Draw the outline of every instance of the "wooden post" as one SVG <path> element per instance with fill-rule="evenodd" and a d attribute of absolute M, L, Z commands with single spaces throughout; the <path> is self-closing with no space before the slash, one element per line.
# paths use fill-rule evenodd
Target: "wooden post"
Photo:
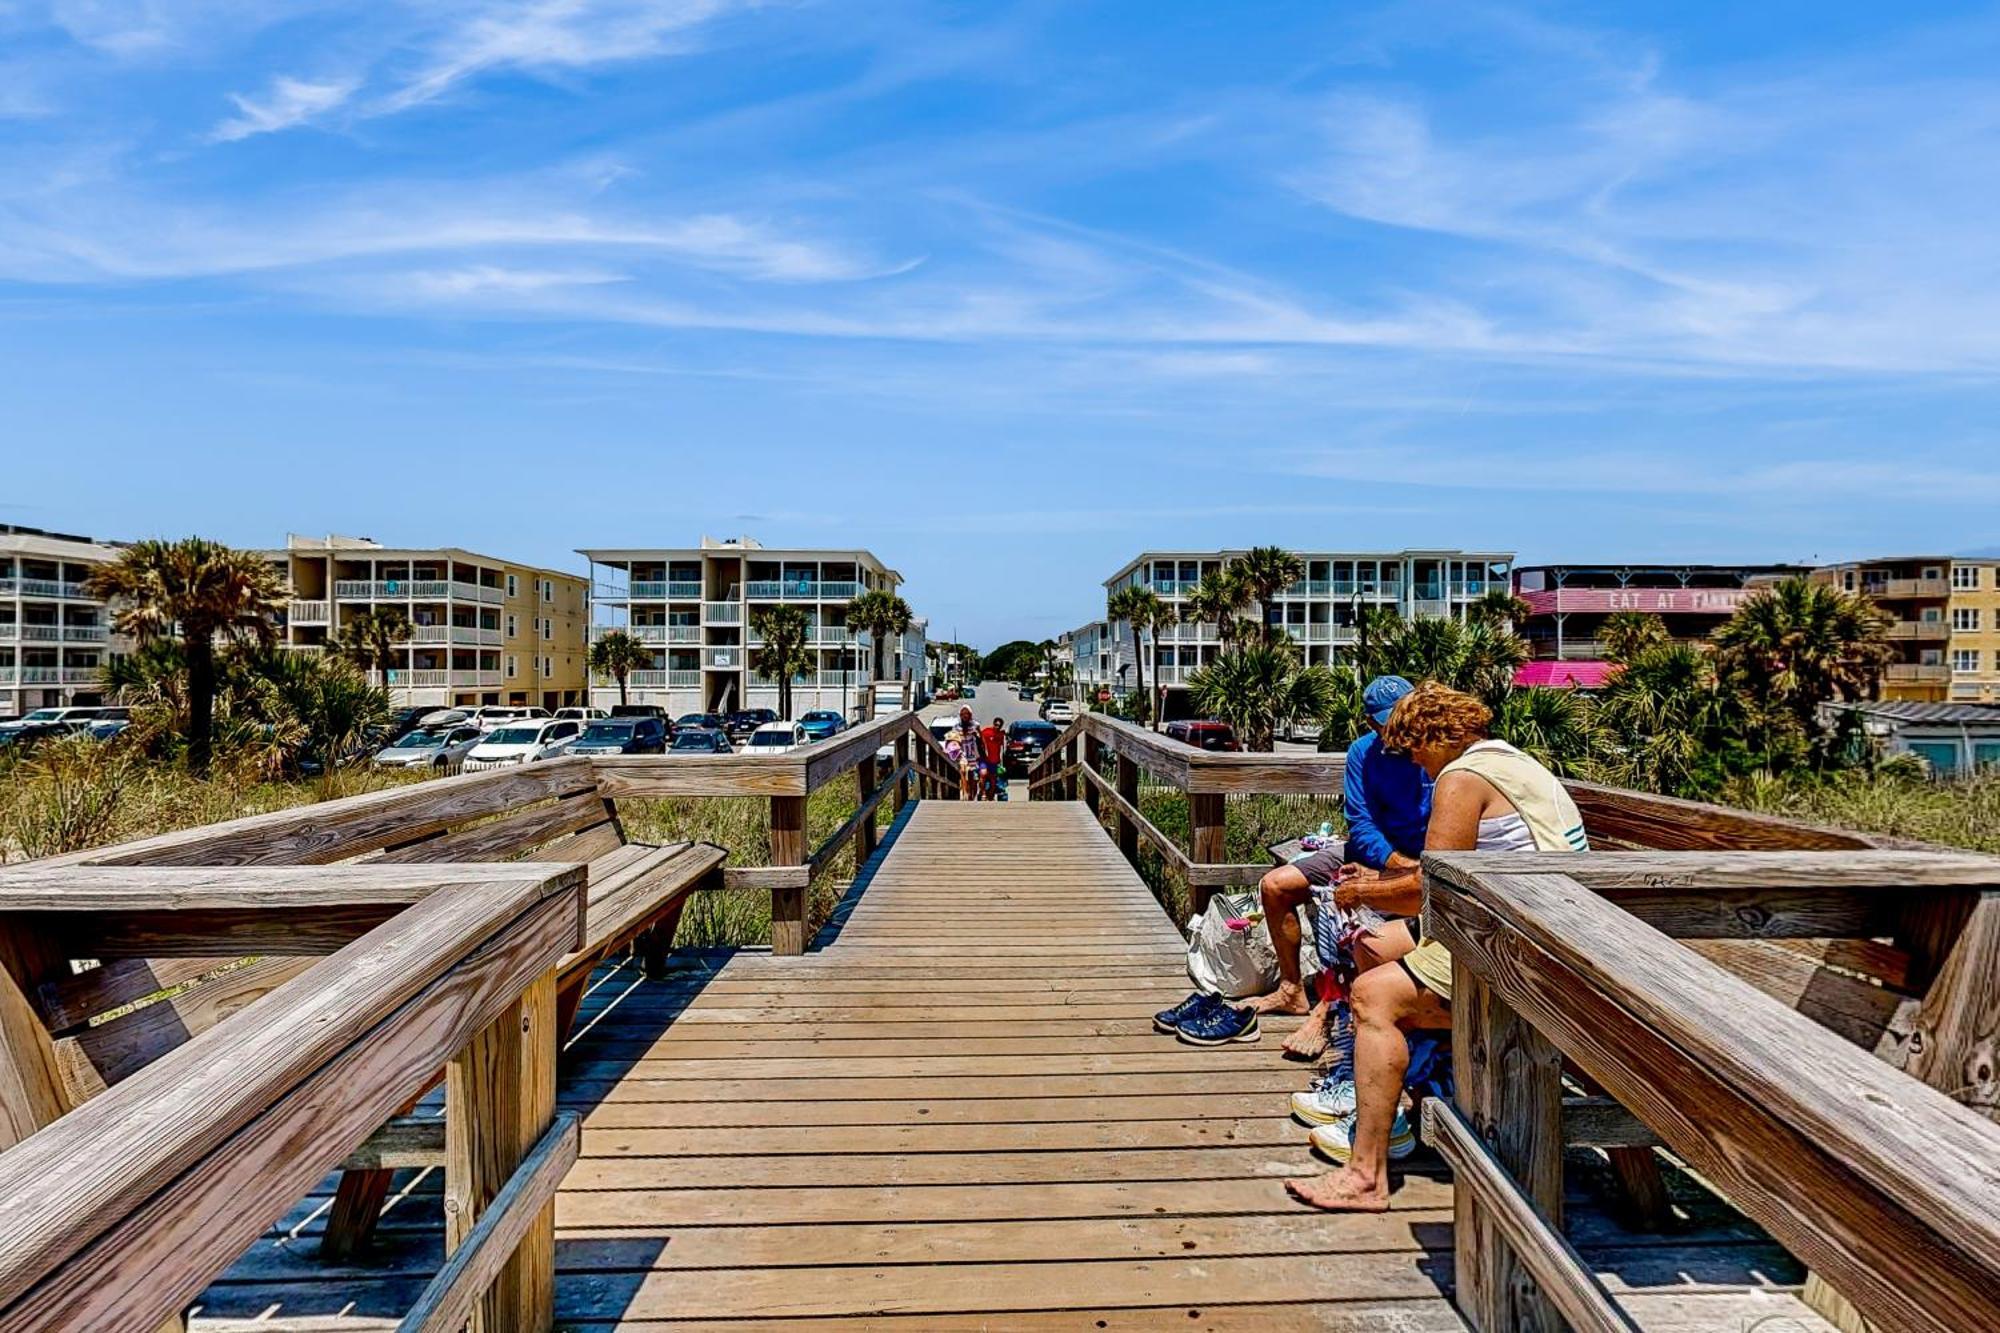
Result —
<path fill-rule="evenodd" d="M 911 756 L 911 737 L 906 733 L 897 737 L 894 748 L 894 765 L 899 775 L 896 780 L 896 787 L 891 796 L 893 810 L 900 812 L 909 801 L 909 779 L 902 771 L 908 766 Z"/>
<path fill-rule="evenodd" d="M 1139 798 L 1139 767 L 1135 760 L 1121 752 L 1117 757 L 1117 790 L 1119 795 L 1136 810 Z M 1139 858 L 1139 835 L 1137 825 L 1121 811 L 1117 821 L 1119 849 L 1131 864 L 1137 867 Z"/>
<path fill-rule="evenodd" d="M 854 868 L 857 875 L 875 851 L 877 844 L 877 826 L 872 813 L 856 829 L 854 841 Z M 871 755 L 856 767 L 857 801 L 864 804 L 874 792 L 880 780 L 880 767 L 875 756 Z"/>
<path fill-rule="evenodd" d="M 1085 735 L 1083 750 L 1083 764 L 1093 772 L 1100 772 L 1103 746 L 1095 736 Z M 1100 807 L 1100 794 L 1095 784 L 1085 781 L 1082 786 L 1082 797 L 1087 807 L 1093 816 L 1098 816 Z"/>
<path fill-rule="evenodd" d="M 1452 1005 L 1455 1083 L 1457 1107 L 1553 1229 L 1561 1230 L 1563 1145 L 1559 1051 L 1517 1015 L 1461 958 L 1455 961 Z M 1455 1297 L 1460 1313 L 1477 1333 L 1560 1333 L 1565 1323 L 1542 1295 L 1472 1191 L 1460 1189 L 1454 1196 Z"/>
<path fill-rule="evenodd" d="M 557 1043 L 555 974 L 550 972 L 529 985 L 520 998 L 477 1034 L 447 1068 L 446 1181 L 446 1238 L 448 1251 L 465 1241 L 487 1206 L 554 1120 Z M 469 1326 L 473 1333 L 548 1333 L 554 1322 L 554 1211 L 552 1202 L 535 1219 L 515 1252 L 481 1300 Z"/>
<path fill-rule="evenodd" d="M 68 961 L 57 957 L 45 938 L 30 925 L 0 921 L 0 1149 L 10 1147 L 62 1116 L 71 1107 L 51 1038 L 30 997 L 42 982 L 71 974 Z"/>
<path fill-rule="evenodd" d="M 773 867 L 803 865 L 806 859 L 805 832 L 806 798 L 802 796 L 775 796 L 770 799 L 769 861 Z M 803 886 L 772 889 L 772 951 L 774 955 L 797 956 L 805 953 L 807 891 Z"/>
<path fill-rule="evenodd" d="M 1192 832 L 1191 845 L 1191 860 L 1197 864 L 1220 864 L 1226 862 L 1226 815 L 1225 796 L 1220 793 L 1190 793 L 1188 797 Z M 1190 885 L 1193 912 L 1198 915 L 1204 912 L 1214 891 L 1213 885 Z"/>

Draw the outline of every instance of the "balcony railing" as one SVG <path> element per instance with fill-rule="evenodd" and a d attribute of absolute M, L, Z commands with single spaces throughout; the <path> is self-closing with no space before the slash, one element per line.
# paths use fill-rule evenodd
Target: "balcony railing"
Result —
<path fill-rule="evenodd" d="M 637 688 L 695 688 L 701 684 L 701 671 L 674 669 L 670 670 L 645 670 L 631 673 L 628 679 L 630 685 Z"/>
<path fill-rule="evenodd" d="M 1862 591 L 1870 596 L 1878 598 L 1945 598 L 1949 596 L 1949 588 L 1946 579 L 1889 579 L 1863 582 Z"/>
<path fill-rule="evenodd" d="M 412 627 L 411 642 L 418 644 L 447 644 L 498 647 L 502 642 L 502 632 L 496 628 L 456 625 L 420 625 Z"/>
<path fill-rule="evenodd" d="M 11 580 L 20 596 L 38 598 L 79 598 L 84 596 L 81 583 L 30 578 Z"/>
<path fill-rule="evenodd" d="M 1281 590 L 1281 595 L 1291 597 L 1325 596 L 1330 594 L 1332 587 L 1332 580 L 1300 580 Z"/>
<path fill-rule="evenodd" d="M 713 648 L 705 651 L 703 655 L 705 669 L 736 669 L 742 665 L 742 655 L 740 649 L 730 648 Z"/>
<path fill-rule="evenodd" d="M 334 584 L 334 598 L 339 601 L 369 601 L 381 599 L 404 600 L 442 600 L 449 596 L 452 585 L 448 580 L 412 580 L 391 579 L 378 581 L 362 580 L 339 580 Z"/>
<path fill-rule="evenodd" d="M 861 588 L 859 582 L 848 580 L 821 581 L 818 585 L 818 597 L 823 600 L 850 600 L 859 594 Z"/>
<path fill-rule="evenodd" d="M 1886 666 L 1884 679 L 1891 682 L 1908 683 L 1944 683 L 1949 681 L 1951 673 L 1949 667 L 1943 664 L 1922 664 L 1897 663 Z"/>
<path fill-rule="evenodd" d="M 732 602 L 710 602 L 704 604 L 704 621 L 708 623 L 742 623 L 742 608 L 740 604 Z"/>
<path fill-rule="evenodd" d="M 443 688 L 450 684 L 452 673 L 442 669 L 408 669 L 390 668 L 387 673 L 387 684 L 393 688 Z"/>
<path fill-rule="evenodd" d="M 699 581 L 671 581 L 641 581 L 630 584 L 630 598 L 637 600 L 679 600 L 692 601 L 701 599 L 702 589 Z M 607 595 L 607 600 L 618 600 L 615 595 Z"/>
<path fill-rule="evenodd" d="M 1898 640 L 1927 641 L 1946 641 L 1950 636 L 1950 630 L 1944 621 L 1900 621 L 1890 627 L 1889 637 Z"/>
<path fill-rule="evenodd" d="M 324 600 L 292 600 L 288 607 L 288 618 L 292 623 L 307 624 L 324 624 L 330 621 L 330 603 Z"/>
<path fill-rule="evenodd" d="M 26 684 L 86 684 L 101 683 L 103 670 L 99 667 L 28 665 L 19 668 L 19 680 Z"/>
<path fill-rule="evenodd" d="M 496 688 L 502 684 L 502 675 L 499 671 L 469 670 L 454 670 L 449 673 L 451 686 L 457 688 Z"/>

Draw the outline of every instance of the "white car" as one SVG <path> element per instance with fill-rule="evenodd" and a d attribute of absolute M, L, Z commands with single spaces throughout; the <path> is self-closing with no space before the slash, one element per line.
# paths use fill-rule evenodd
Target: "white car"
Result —
<path fill-rule="evenodd" d="M 467 722 L 452 726 L 415 728 L 374 755 L 374 763 L 380 767 L 399 768 L 447 768 L 463 759 L 484 738 L 484 734 Z"/>
<path fill-rule="evenodd" d="M 778 721 L 760 725 L 751 735 L 740 753 L 752 755 L 783 755 L 808 745 L 810 740 L 802 726 L 796 722 Z"/>
<path fill-rule="evenodd" d="M 565 719 L 587 721 L 603 719 L 609 716 L 607 710 L 601 708 L 577 706 L 567 706 L 556 709 L 553 715 L 556 719 Z"/>
<path fill-rule="evenodd" d="M 1048 701 L 1042 710 L 1043 720 L 1062 726 L 1066 726 L 1075 722 L 1077 718 L 1077 709 L 1071 701 L 1058 699 Z"/>
<path fill-rule="evenodd" d="M 582 723 L 569 719 L 536 718 L 500 725 L 491 731 L 467 753 L 462 766 L 466 772 L 522 764 L 555 757 L 565 752 L 579 735 Z"/>
<path fill-rule="evenodd" d="M 548 719 L 550 715 L 547 709 L 533 706 L 513 706 L 485 705 L 472 710 L 468 721 L 486 731 L 490 731 L 509 723 Z"/>

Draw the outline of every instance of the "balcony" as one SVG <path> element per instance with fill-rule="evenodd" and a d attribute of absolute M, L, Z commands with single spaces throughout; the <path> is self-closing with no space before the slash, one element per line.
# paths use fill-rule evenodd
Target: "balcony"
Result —
<path fill-rule="evenodd" d="M 419 625 L 412 627 L 410 642 L 419 645 L 450 644 L 465 646 L 499 647 L 503 641 L 500 629 L 458 625 Z"/>
<path fill-rule="evenodd" d="M 1449 614 L 1450 607 L 1448 602 L 1441 599 L 1420 597 L 1412 602 L 1412 616 L 1440 618 Z"/>
<path fill-rule="evenodd" d="M 451 670 L 449 674 L 449 684 L 455 688 L 498 688 L 502 683 L 502 675 L 499 671 L 471 670 Z"/>
<path fill-rule="evenodd" d="M 334 598 L 338 601 L 411 600 L 447 600 L 453 585 L 447 580 L 414 580 L 392 579 L 378 581 L 360 580 L 340 580 L 334 584 Z"/>
<path fill-rule="evenodd" d="M 702 590 L 700 581 L 641 581 L 630 584 L 629 598 L 633 600 L 671 600 L 690 601 L 701 600 Z M 608 595 L 606 600 L 618 600 L 615 595 Z"/>
<path fill-rule="evenodd" d="M 1944 620 L 1932 621 L 1900 621 L 1890 627 L 1889 637 L 1893 640 L 1928 642 L 1942 642 L 1949 639 L 1950 631 Z"/>
<path fill-rule="evenodd" d="M 719 624 L 740 624 L 743 618 L 742 608 L 740 604 L 732 602 L 710 602 L 704 604 L 703 615 L 704 623 Z"/>
<path fill-rule="evenodd" d="M 1309 597 L 1330 595 L 1333 585 L 1332 580 L 1300 580 L 1282 589 L 1280 595 L 1290 597 Z"/>
<path fill-rule="evenodd" d="M 1881 599 L 1944 599 L 1949 597 L 1949 586 L 1944 578 L 1932 579 L 1893 579 L 1864 581 L 1862 591 L 1869 596 Z"/>
<path fill-rule="evenodd" d="M 701 683 L 701 671 L 674 669 L 637 671 L 630 674 L 627 682 L 634 688 L 698 688 Z"/>
<path fill-rule="evenodd" d="M 612 626 L 600 625 L 592 628 L 591 634 L 592 640 L 600 640 L 615 632 L 626 633 L 646 644 L 689 643 L 699 643 L 701 634 L 700 627 L 693 625 L 650 625 Z"/>
<path fill-rule="evenodd" d="M 825 645 L 844 645 L 856 642 L 858 636 L 846 626 L 817 626 L 813 632 L 813 642 Z"/>
<path fill-rule="evenodd" d="M 325 624 L 330 622 L 330 602 L 323 600 L 291 600 L 288 605 L 287 615 L 290 622 L 296 624 Z"/>
<path fill-rule="evenodd" d="M 1949 667 L 1943 664 L 1892 663 L 1885 668 L 1884 679 L 1889 682 L 1901 683 L 1943 684 L 1950 680 L 1951 673 Z"/>
<path fill-rule="evenodd" d="M 822 600 L 850 600 L 859 594 L 861 587 L 857 581 L 824 581 L 819 583 L 817 596 Z"/>
<path fill-rule="evenodd" d="M 57 581 L 23 577 L 16 580 L 3 581 L 13 585 L 12 591 L 24 598 L 42 598 L 73 599 L 83 597 L 82 584 L 73 582 Z"/>
<path fill-rule="evenodd" d="M 740 649 L 732 648 L 713 648 L 705 650 L 703 657 L 704 668 L 710 670 L 730 670 L 739 669 L 742 664 L 742 654 Z"/>
<path fill-rule="evenodd" d="M 442 669 L 417 669 L 411 670 L 392 668 L 387 673 L 387 683 L 389 687 L 410 689 L 423 688 L 444 688 L 449 684 L 452 673 Z"/>
<path fill-rule="evenodd" d="M 87 625 L 69 624 L 61 627 L 61 641 L 76 643 L 107 643 L 110 635 L 109 627 L 101 625 Z"/>
<path fill-rule="evenodd" d="M 19 668 L 19 680 L 24 684 L 98 684 L 102 682 L 102 668 L 94 666 L 86 667 L 72 666 L 28 665 Z"/>

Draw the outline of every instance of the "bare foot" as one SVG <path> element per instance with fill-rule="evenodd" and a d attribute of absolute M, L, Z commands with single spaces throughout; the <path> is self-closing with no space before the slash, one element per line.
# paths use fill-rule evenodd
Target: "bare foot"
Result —
<path fill-rule="evenodd" d="M 1308 1014 L 1312 1008 L 1301 985 L 1293 983 L 1283 983 L 1275 992 L 1249 1000 L 1249 1007 L 1258 1014 Z"/>
<path fill-rule="evenodd" d="M 1349 1169 L 1344 1168 L 1308 1179 L 1288 1179 L 1284 1187 L 1292 1197 L 1313 1207 L 1328 1211 L 1349 1212 L 1386 1212 L 1389 1208 L 1389 1196 L 1385 1183 L 1379 1180 L 1371 1184 L 1360 1182 Z"/>
<path fill-rule="evenodd" d="M 1313 1009 L 1302 1024 L 1283 1042 L 1282 1049 L 1285 1054 L 1305 1060 L 1317 1060 L 1326 1052 L 1329 1042 L 1327 1027 L 1327 1010 L 1322 1007 Z"/>

